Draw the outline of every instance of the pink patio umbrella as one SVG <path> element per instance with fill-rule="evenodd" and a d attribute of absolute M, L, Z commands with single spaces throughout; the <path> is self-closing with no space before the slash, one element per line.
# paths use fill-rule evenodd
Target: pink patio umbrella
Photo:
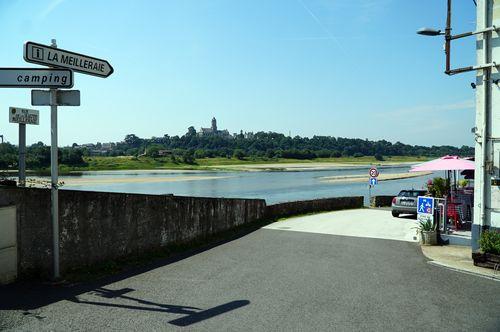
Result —
<path fill-rule="evenodd" d="M 475 166 L 474 161 L 463 159 L 457 156 L 452 156 L 448 155 L 438 159 L 432 160 L 415 166 L 410 169 L 409 172 L 432 171 L 437 171 L 441 170 L 445 171 L 458 170 L 474 170 Z"/>

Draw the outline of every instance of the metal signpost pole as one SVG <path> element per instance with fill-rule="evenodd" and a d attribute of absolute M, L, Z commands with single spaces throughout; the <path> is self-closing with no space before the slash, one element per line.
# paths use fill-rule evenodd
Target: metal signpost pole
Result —
<path fill-rule="evenodd" d="M 108 61 L 61 49 L 57 48 L 56 40 L 52 38 L 51 47 L 29 41 L 24 44 L 23 56 L 25 61 L 51 67 L 42 69 L 36 68 L 0 68 L 0 87 L 23 87 L 50 88 L 50 91 L 32 90 L 32 105 L 51 106 L 51 213 L 53 244 L 53 278 L 57 280 L 60 276 L 59 261 L 59 219 L 58 196 L 58 150 L 57 127 L 57 114 L 58 106 L 80 106 L 80 91 L 76 90 L 67 91 L 58 89 L 67 89 L 73 87 L 73 71 L 105 78 L 111 75 L 114 70 Z M 37 78 L 37 82 L 18 82 L 20 73 Z"/>
<path fill-rule="evenodd" d="M 371 188 L 372 186 L 370 182 L 369 184 L 369 190 L 368 203 L 369 207 L 371 204 Z"/>
<path fill-rule="evenodd" d="M 23 187 L 25 186 L 26 178 L 26 124 L 20 122 L 19 127 L 19 186 Z"/>
<path fill-rule="evenodd" d="M 26 184 L 26 124 L 35 125 L 39 124 L 39 110 L 26 109 L 17 107 L 9 107 L 9 122 L 18 124 L 19 128 L 19 140 L 18 179 L 18 186 L 23 188 Z"/>
<path fill-rule="evenodd" d="M 59 264 L 59 228 L 58 193 L 58 150 L 57 127 L 57 88 L 53 89 L 50 89 L 51 103 L 51 214 L 52 224 L 53 246 L 53 279 L 57 279 L 60 277 Z M 57 47 L 56 40 L 52 38 L 52 47 Z"/>

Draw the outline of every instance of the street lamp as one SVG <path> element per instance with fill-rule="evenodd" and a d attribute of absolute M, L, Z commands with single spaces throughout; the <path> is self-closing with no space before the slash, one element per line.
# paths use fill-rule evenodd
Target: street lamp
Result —
<path fill-rule="evenodd" d="M 451 12 L 452 0 L 447 0 L 447 9 L 446 26 L 444 34 L 441 30 L 437 30 L 430 28 L 422 28 L 417 31 L 417 34 L 428 36 L 432 36 L 445 35 L 445 44 L 444 49 L 445 47 L 446 62 L 445 73 L 452 76 L 453 72 L 451 69 L 450 59 L 451 43 Z"/>
<path fill-rule="evenodd" d="M 428 36 L 433 36 L 444 35 L 445 33 L 440 30 L 433 29 L 433 28 L 424 27 L 417 30 L 417 34 Z"/>
<path fill-rule="evenodd" d="M 426 27 L 417 30 L 417 34 L 427 36 L 435 36 L 444 35 L 445 39 L 445 43 L 444 48 L 446 57 L 445 74 L 452 75 L 471 71 L 481 69 L 496 67 L 497 65 L 495 62 L 482 64 L 482 65 L 471 66 L 453 69 L 451 69 L 451 41 L 462 38 L 479 34 L 483 34 L 494 31 L 500 31 L 500 27 L 498 28 L 494 25 L 481 30 L 467 32 L 459 34 L 453 35 L 451 33 L 451 14 L 452 0 L 447 0 L 447 9 L 446 26 L 444 31 Z"/>

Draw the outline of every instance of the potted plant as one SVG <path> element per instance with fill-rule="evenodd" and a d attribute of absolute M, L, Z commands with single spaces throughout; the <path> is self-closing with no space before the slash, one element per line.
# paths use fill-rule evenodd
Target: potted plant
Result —
<path fill-rule="evenodd" d="M 450 185 L 449 179 L 445 179 L 440 177 L 437 177 L 432 180 L 428 181 L 427 186 L 428 190 L 432 197 L 441 198 L 445 197 L 445 195 L 447 195 L 449 191 Z"/>
<path fill-rule="evenodd" d="M 500 265 L 500 231 L 484 230 L 481 234 L 479 242 L 480 246 L 481 252 L 477 253 L 473 253 L 474 265 L 491 268 L 498 268 Z"/>
<path fill-rule="evenodd" d="M 420 233 L 420 240 L 422 245 L 437 245 L 438 243 L 436 226 L 437 226 L 431 219 L 430 217 L 419 220 L 418 232 Z"/>

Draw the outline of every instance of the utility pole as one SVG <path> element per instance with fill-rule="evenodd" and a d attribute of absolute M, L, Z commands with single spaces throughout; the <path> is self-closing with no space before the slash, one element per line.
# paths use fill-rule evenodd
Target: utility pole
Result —
<path fill-rule="evenodd" d="M 496 65 L 500 63 L 500 46 L 492 44 L 491 40 L 494 33 L 498 39 L 500 23 L 500 6 L 494 4 L 494 0 L 479 0 L 477 4 L 477 30 L 486 31 L 477 37 L 477 64 L 494 64 L 494 66 L 484 67 L 476 77 L 476 114 L 475 175 L 476 183 L 474 191 L 475 200 L 474 213 L 474 221 L 472 227 L 472 252 L 479 251 L 479 240 L 482 232 L 487 229 L 500 229 L 500 172 L 499 168 L 500 158 L 500 118 L 499 114 L 500 92 L 498 85 L 499 74 Z M 493 89 L 493 84 L 497 85 Z"/>

